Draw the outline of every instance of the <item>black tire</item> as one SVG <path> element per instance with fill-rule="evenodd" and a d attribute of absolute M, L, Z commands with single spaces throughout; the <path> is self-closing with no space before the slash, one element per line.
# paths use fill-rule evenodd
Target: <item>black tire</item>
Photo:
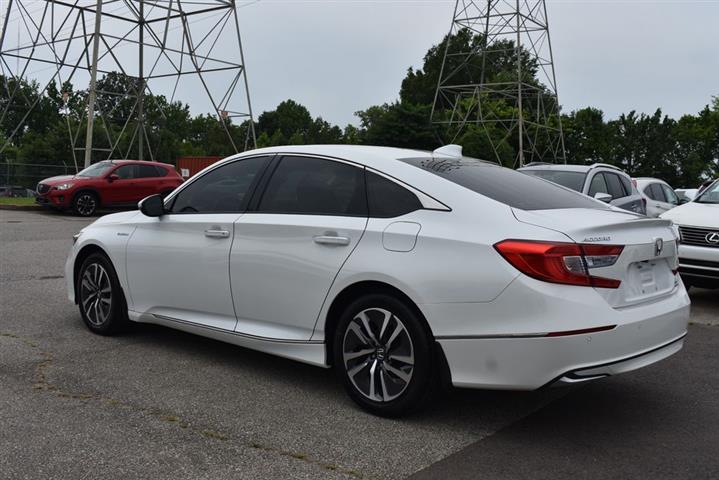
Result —
<path fill-rule="evenodd" d="M 76 292 L 78 304 L 82 318 L 89 330 L 99 335 L 111 335 L 121 332 L 128 324 L 127 309 L 124 295 L 111 262 L 107 256 L 101 253 L 93 253 L 83 261 L 76 282 Z"/>
<path fill-rule="evenodd" d="M 84 217 L 88 217 L 94 214 L 99 206 L 99 198 L 95 193 L 87 191 L 81 191 L 75 195 L 72 204 L 73 210 L 76 215 Z"/>
<path fill-rule="evenodd" d="M 403 302 L 392 296 L 384 294 L 370 294 L 357 299 L 347 307 L 339 320 L 333 340 L 334 367 L 349 396 L 361 407 L 371 413 L 385 417 L 397 417 L 416 411 L 425 406 L 432 395 L 436 384 L 436 362 L 433 354 L 431 336 L 423 321 Z M 370 328 L 370 335 L 364 325 L 365 318 Z M 358 328 L 364 338 L 357 334 Z"/>

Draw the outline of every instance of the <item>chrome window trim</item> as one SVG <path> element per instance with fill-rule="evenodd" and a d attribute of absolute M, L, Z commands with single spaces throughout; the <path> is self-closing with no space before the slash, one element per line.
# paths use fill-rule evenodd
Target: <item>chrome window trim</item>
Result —
<path fill-rule="evenodd" d="M 361 163 L 345 159 L 320 154 L 277 151 L 279 152 L 259 153 L 229 157 L 212 165 L 198 177 L 185 182 L 168 196 L 165 200 L 165 206 L 171 205 L 174 198 L 184 190 L 188 186 L 206 175 L 215 169 L 233 162 L 259 157 L 267 157 L 270 161 L 277 156 L 282 157 L 290 157 L 288 156 L 313 158 L 338 162 L 364 169 L 371 172 L 379 175 L 405 188 L 415 194 L 422 205 L 423 209 L 439 211 L 450 211 L 453 209 L 429 195 L 418 189 L 390 175 Z"/>

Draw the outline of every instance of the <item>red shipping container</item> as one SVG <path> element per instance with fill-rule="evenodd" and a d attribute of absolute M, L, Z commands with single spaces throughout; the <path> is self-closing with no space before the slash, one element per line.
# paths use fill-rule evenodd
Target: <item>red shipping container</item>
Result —
<path fill-rule="evenodd" d="M 185 156 L 183 157 L 178 157 L 176 164 L 177 170 L 184 179 L 186 180 L 210 165 L 224 158 L 220 156 Z"/>

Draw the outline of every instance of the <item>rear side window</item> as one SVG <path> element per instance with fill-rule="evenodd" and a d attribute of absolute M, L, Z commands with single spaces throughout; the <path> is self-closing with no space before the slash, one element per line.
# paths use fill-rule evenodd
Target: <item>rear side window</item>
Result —
<path fill-rule="evenodd" d="M 604 209 L 608 208 L 598 202 L 548 181 L 490 163 L 466 157 L 460 159 L 417 158 L 403 159 L 406 163 L 413 165 L 475 192 L 512 207 L 527 210 L 561 209 L 566 208 L 583 208 Z"/>
<path fill-rule="evenodd" d="M 621 198 L 626 196 L 629 194 L 625 191 L 619 176 L 619 175 L 612 173 L 604 173 L 604 174 L 608 189 L 608 193 L 615 199 Z"/>
<path fill-rule="evenodd" d="M 400 216 L 421 209 L 423 206 L 415 194 L 398 184 L 377 174 L 368 171 L 366 175 L 369 210 L 369 216 L 377 218 L 388 218 Z"/>
<path fill-rule="evenodd" d="M 283 157 L 269 181 L 258 206 L 258 211 L 266 213 L 276 213 L 345 216 L 367 216 L 367 200 L 364 177 L 364 169 L 340 162 L 308 157 Z"/>
<path fill-rule="evenodd" d="M 656 200 L 655 196 L 654 198 L 654 193 L 652 190 L 652 184 L 648 184 L 643 190 L 643 192 L 649 199 L 653 200 Z"/>
<path fill-rule="evenodd" d="M 542 170 L 529 169 L 521 171 L 526 174 L 527 174 L 548 180 L 581 193 L 582 192 L 586 176 L 586 173 L 578 172 L 555 170 Z"/>
<path fill-rule="evenodd" d="M 627 193 L 627 195 L 631 195 L 633 192 L 632 184 L 630 179 L 624 176 L 620 175 L 619 177 L 624 188 L 624 189 Z"/>
<path fill-rule="evenodd" d="M 141 178 L 156 177 L 160 176 L 159 169 L 154 166 L 150 165 L 138 165 L 138 177 Z"/>

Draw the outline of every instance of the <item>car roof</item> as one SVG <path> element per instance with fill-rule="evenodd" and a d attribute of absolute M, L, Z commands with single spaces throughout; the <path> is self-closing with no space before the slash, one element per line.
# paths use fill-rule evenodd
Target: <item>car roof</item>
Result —
<path fill-rule="evenodd" d="M 157 165 L 161 165 L 165 166 L 172 165 L 165 163 L 161 162 L 149 161 L 140 160 L 122 159 L 112 159 L 108 160 L 104 160 L 103 162 L 108 162 L 119 165 L 126 164 L 138 164 Z"/>
<path fill-rule="evenodd" d="M 668 183 L 663 180 L 658 178 L 652 177 L 637 177 L 633 179 L 637 181 L 648 182 L 655 182 Z"/>
<path fill-rule="evenodd" d="M 520 170 L 548 170 L 569 171 L 585 173 L 594 168 L 590 165 L 583 165 L 561 164 L 550 164 L 546 164 L 528 165 L 520 168 Z"/>
<path fill-rule="evenodd" d="M 260 154 L 275 154 L 279 153 L 317 155 L 345 159 L 362 164 L 371 168 L 382 170 L 383 165 L 386 166 L 387 162 L 407 158 L 432 157 L 432 152 L 426 151 L 391 147 L 355 145 L 293 145 L 289 146 L 268 147 L 244 152 L 238 156 L 246 156 Z"/>
<path fill-rule="evenodd" d="M 533 164 L 528 164 L 518 169 L 519 170 L 552 170 L 570 172 L 587 173 L 592 170 L 605 170 L 610 171 L 627 176 L 629 176 L 625 171 L 620 168 L 613 165 L 602 163 L 596 163 L 588 165 L 568 164 L 560 164 L 542 163 L 538 162 Z"/>

